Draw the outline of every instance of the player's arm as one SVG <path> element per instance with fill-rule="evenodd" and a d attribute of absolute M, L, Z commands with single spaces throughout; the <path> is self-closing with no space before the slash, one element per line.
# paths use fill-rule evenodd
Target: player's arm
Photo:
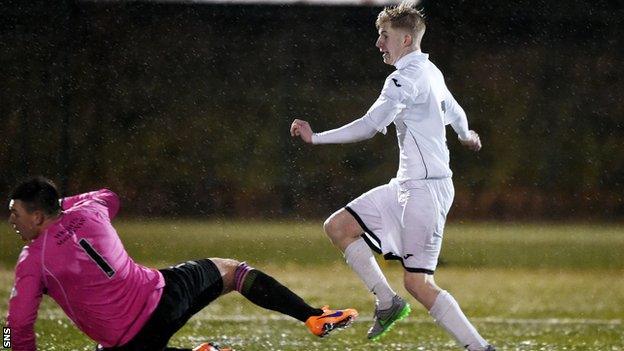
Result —
<path fill-rule="evenodd" d="M 371 138 L 378 132 L 385 133 L 387 125 L 391 123 L 397 115 L 405 106 L 402 102 L 406 97 L 411 86 L 407 82 L 403 80 L 399 83 L 400 76 L 396 73 L 392 73 L 386 81 L 379 97 L 363 117 L 341 127 L 320 133 L 314 133 L 311 128 L 308 122 L 299 119 L 294 120 L 291 126 L 291 136 L 295 137 L 300 136 L 305 142 L 315 144 L 326 144 L 349 143 L 364 140 Z"/>
<path fill-rule="evenodd" d="M 307 121 L 295 119 L 291 126 L 291 137 L 300 136 L 304 142 L 314 144 L 334 144 L 355 142 L 368 139 L 375 135 L 377 131 L 373 127 L 366 123 L 363 117 L 339 128 L 319 133 L 314 133 Z"/>
<path fill-rule="evenodd" d="M 9 306 L 7 318 L 7 326 L 11 328 L 12 342 L 12 349 L 15 351 L 27 351 L 36 350 L 36 339 L 34 328 L 38 310 L 43 293 L 43 285 L 41 275 L 41 268 L 33 264 L 28 255 L 26 247 L 22 252 L 16 268 L 15 279 L 15 284 L 9 300 Z"/>
<path fill-rule="evenodd" d="M 479 151 L 481 148 L 481 141 L 479 135 L 474 131 L 469 129 L 466 114 L 462 107 L 459 105 L 450 92 L 447 91 L 447 98 L 444 102 L 445 112 L 445 116 L 447 123 L 449 123 L 458 136 L 460 143 L 473 151 Z"/>
<path fill-rule="evenodd" d="M 120 205 L 120 203 L 118 195 L 108 189 L 102 189 L 90 192 L 72 196 L 66 197 L 61 200 L 61 206 L 63 210 L 69 209 L 78 203 L 87 200 L 95 200 L 99 203 L 105 206 L 108 210 L 109 217 L 111 220 L 115 217 L 118 212 Z"/>

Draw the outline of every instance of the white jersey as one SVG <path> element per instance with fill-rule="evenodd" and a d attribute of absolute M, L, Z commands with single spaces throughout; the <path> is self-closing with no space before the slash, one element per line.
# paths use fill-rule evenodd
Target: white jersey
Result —
<path fill-rule="evenodd" d="M 386 127 L 391 123 L 395 123 L 400 152 L 399 166 L 396 179 L 401 183 L 410 180 L 447 178 L 452 176 L 449 164 L 449 152 L 446 142 L 445 126 L 449 123 L 462 139 L 467 139 L 469 135 L 468 125 L 465 113 L 455 100 L 445 85 L 443 76 L 439 69 L 428 59 L 428 55 L 417 50 L 398 60 L 394 66 L 398 69 L 388 76 L 379 97 L 363 117 L 341 128 L 313 135 L 313 143 L 336 143 L 351 142 L 370 138 L 377 132 L 386 133 Z"/>

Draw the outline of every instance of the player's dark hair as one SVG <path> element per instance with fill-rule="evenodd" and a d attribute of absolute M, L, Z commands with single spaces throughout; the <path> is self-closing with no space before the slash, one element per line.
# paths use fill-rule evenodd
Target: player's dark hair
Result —
<path fill-rule="evenodd" d="M 61 210 L 59 202 L 59 198 L 60 196 L 56 186 L 51 180 L 41 176 L 36 176 L 22 182 L 14 188 L 11 194 L 10 199 L 22 201 L 27 211 L 32 213 L 33 211 L 40 210 L 49 215 L 57 214 Z"/>

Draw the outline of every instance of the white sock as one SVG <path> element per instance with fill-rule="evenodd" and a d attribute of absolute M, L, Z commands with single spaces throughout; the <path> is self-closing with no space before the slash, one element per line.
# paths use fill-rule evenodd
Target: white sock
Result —
<path fill-rule="evenodd" d="M 448 292 L 443 290 L 438 295 L 429 313 L 434 319 L 437 324 L 441 326 L 456 339 L 460 345 L 470 351 L 478 351 L 485 350 L 488 344 L 479 334 L 473 325 L 467 319 L 457 302 Z"/>
<path fill-rule="evenodd" d="M 361 237 L 346 247 L 344 254 L 348 265 L 352 268 L 365 284 L 376 296 L 378 308 L 383 310 L 391 307 L 392 303 L 392 299 L 396 294 L 389 285 L 378 264 L 373 255 L 372 251 L 363 239 Z"/>

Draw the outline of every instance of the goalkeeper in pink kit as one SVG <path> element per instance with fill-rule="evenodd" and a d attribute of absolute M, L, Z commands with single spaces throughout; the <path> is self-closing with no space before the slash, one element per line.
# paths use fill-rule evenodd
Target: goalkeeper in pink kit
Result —
<path fill-rule="evenodd" d="M 216 258 L 189 261 L 161 270 L 151 269 L 135 263 L 127 253 L 111 222 L 119 210 L 119 198 L 112 191 L 105 189 L 60 199 L 58 191 L 52 182 L 42 177 L 36 177 L 19 184 L 11 194 L 9 223 L 27 244 L 20 254 L 15 273 L 15 284 L 10 297 L 7 325 L 11 329 L 13 351 L 36 350 L 34 326 L 42 296 L 47 293 L 57 303 L 80 330 L 98 343 L 98 350 L 191 350 L 166 347 L 168 341 L 192 316 L 221 295 L 236 290 L 252 302 L 262 307 L 289 315 L 305 323 L 312 333 L 318 336 L 325 336 L 334 329 L 348 326 L 357 315 L 354 309 L 336 310 L 313 308 L 297 295 L 268 275 L 236 260 Z M 205 342 L 192 350 L 220 350 L 218 346 Z"/>

